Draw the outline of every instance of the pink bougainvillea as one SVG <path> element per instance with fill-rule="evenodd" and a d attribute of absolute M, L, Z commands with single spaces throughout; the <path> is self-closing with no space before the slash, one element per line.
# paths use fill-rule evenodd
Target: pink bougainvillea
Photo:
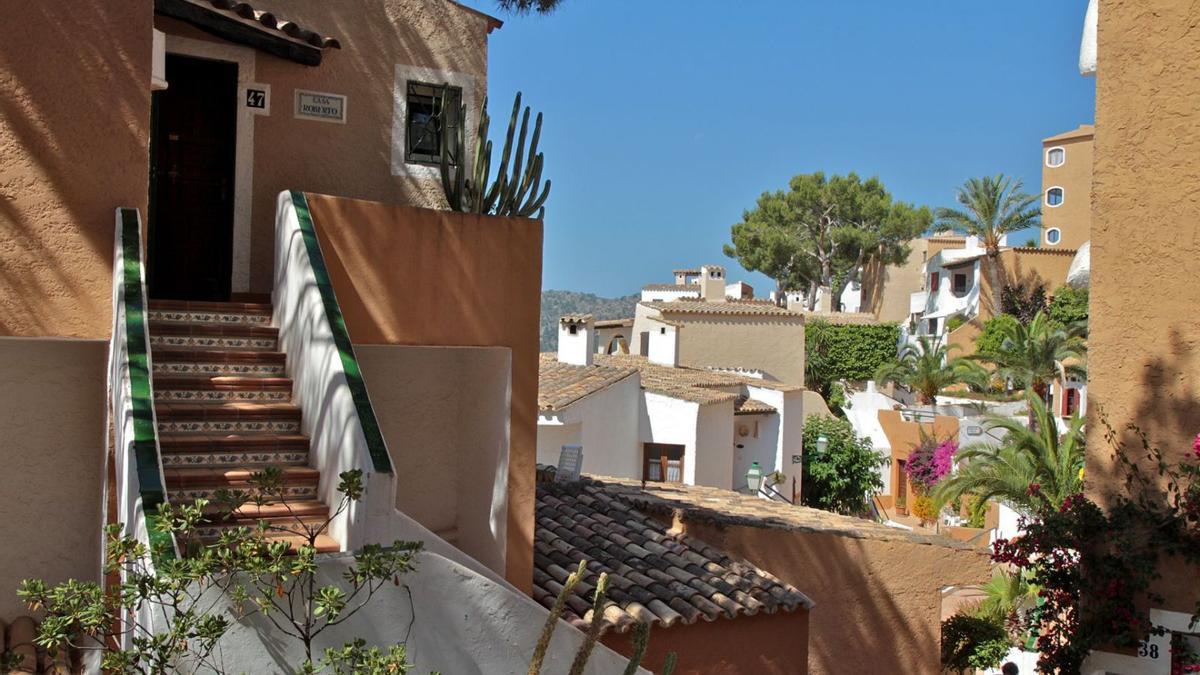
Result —
<path fill-rule="evenodd" d="M 954 456 L 958 448 L 957 443 L 953 440 L 938 441 L 934 439 L 926 439 L 911 452 L 906 462 L 906 472 L 909 478 L 918 490 L 930 490 L 952 471 L 954 463 Z"/>

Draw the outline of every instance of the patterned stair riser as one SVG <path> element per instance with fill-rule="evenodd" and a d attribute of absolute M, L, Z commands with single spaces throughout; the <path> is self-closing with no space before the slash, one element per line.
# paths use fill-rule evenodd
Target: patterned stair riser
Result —
<path fill-rule="evenodd" d="M 179 389 L 165 388 L 155 390 L 155 401 L 258 401 L 265 402 L 269 401 L 284 402 L 291 400 L 291 389 Z"/>
<path fill-rule="evenodd" d="M 277 466 L 303 466 L 308 464 L 308 449 L 282 450 L 271 450 L 265 451 L 261 449 L 245 450 L 234 449 L 217 452 L 194 451 L 180 452 L 164 450 L 162 454 L 163 467 L 199 467 L 203 466 L 222 467 L 235 467 L 244 466 L 248 467 Z"/>
<path fill-rule="evenodd" d="M 219 489 L 245 490 L 249 487 L 245 484 L 201 486 L 189 486 L 185 487 L 171 486 L 168 479 L 168 500 L 181 504 L 200 499 L 212 499 Z M 318 486 L 314 484 L 291 484 L 283 486 L 284 497 L 290 500 L 306 500 L 317 499 Z"/>
<path fill-rule="evenodd" d="M 285 376 L 286 366 L 282 363 L 226 362 L 155 361 L 153 368 L 154 374 L 241 375 Z"/>
<path fill-rule="evenodd" d="M 273 351 L 277 349 L 278 341 L 272 338 L 241 337 L 237 336 L 203 335 L 152 335 L 150 341 L 152 347 L 171 347 L 210 348 Z"/>
<path fill-rule="evenodd" d="M 187 310 L 159 310 L 151 309 L 148 313 L 149 321 L 156 321 L 186 323 L 217 324 L 240 324 L 269 325 L 272 317 L 268 314 L 235 312 L 220 312 Z"/>
<path fill-rule="evenodd" d="M 218 419 L 204 420 L 159 418 L 158 423 L 159 433 L 214 433 L 218 432 L 227 434 L 250 433 L 263 433 L 292 434 L 300 432 L 300 421 L 295 419 Z"/>
<path fill-rule="evenodd" d="M 259 522 L 253 519 L 243 519 L 218 523 L 211 523 L 197 528 L 195 532 L 200 539 L 210 541 L 219 537 L 223 530 L 233 529 L 239 527 L 256 528 Z M 304 534 L 302 527 L 295 519 L 272 519 L 268 521 L 273 528 L 269 530 L 269 534 Z M 310 517 L 300 518 L 304 525 L 315 529 L 320 527 L 325 521 L 323 517 Z"/>

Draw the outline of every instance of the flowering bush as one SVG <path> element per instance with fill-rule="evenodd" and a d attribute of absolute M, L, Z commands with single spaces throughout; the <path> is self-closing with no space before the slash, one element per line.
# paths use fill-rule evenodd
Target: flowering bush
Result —
<path fill-rule="evenodd" d="M 957 443 L 953 440 L 948 439 L 940 442 L 932 438 L 926 438 L 910 453 L 906 465 L 906 472 L 915 489 L 922 492 L 927 493 L 952 471 L 954 462 L 954 456 L 958 449 Z"/>
<path fill-rule="evenodd" d="M 1150 445 L 1137 427 L 1128 427 L 1142 442 L 1135 453 L 1117 442 L 1116 434 L 1102 418 L 1107 430 L 1106 437 L 1116 450 L 1114 458 L 1123 478 L 1124 493 L 1113 498 L 1106 512 L 1081 494 L 1070 496 L 1056 509 L 1044 505 L 1035 517 L 1021 520 L 1022 536 L 994 542 L 992 560 L 1021 569 L 1040 590 L 1041 608 L 1029 616 L 1028 627 L 1037 639 L 1039 673 L 1077 673 L 1091 649 L 1104 645 L 1127 648 L 1135 646 L 1153 632 L 1161 633 L 1137 607 L 1146 601 L 1161 605 L 1164 599 L 1153 591 L 1161 556 L 1172 556 L 1195 568 L 1200 565 L 1200 435 L 1183 463 L 1170 464 L 1161 450 Z"/>

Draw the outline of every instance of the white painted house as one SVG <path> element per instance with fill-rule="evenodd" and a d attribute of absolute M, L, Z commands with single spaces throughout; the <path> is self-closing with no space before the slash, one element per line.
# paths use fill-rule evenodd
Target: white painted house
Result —
<path fill-rule="evenodd" d="M 948 318 L 958 315 L 968 319 L 976 317 L 979 313 L 982 265 L 981 261 L 987 253 L 976 237 L 967 237 L 965 246 L 961 248 L 949 248 L 938 251 L 924 263 L 925 289 L 912 294 L 910 308 L 915 328 L 914 335 L 943 336 Z"/>
<path fill-rule="evenodd" d="M 678 364 L 678 331 L 666 321 L 648 337 L 647 355 L 599 354 L 580 345 L 591 344 L 594 323 L 589 315 L 569 315 L 559 321 L 559 353 L 542 353 L 539 382 L 538 464 L 557 464 L 563 444 L 583 446 L 583 473 L 639 480 L 671 482 L 744 490 L 749 466 L 757 461 L 765 474 L 780 470 L 787 478 L 779 490 L 791 498 L 791 477 L 799 484 L 803 422 L 806 414 L 829 414 L 820 397 L 797 386 L 763 379 L 762 373 L 683 367 Z"/>

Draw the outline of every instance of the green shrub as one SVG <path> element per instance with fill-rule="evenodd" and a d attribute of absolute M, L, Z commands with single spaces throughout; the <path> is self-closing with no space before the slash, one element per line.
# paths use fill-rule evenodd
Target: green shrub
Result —
<path fill-rule="evenodd" d="M 832 413 L 840 417 L 846 417 L 843 408 L 848 407 L 848 400 L 845 395 L 844 387 L 839 383 L 832 383 L 829 388 L 829 394 L 826 401 L 829 408 Z"/>
<path fill-rule="evenodd" d="M 1007 314 L 1001 314 L 995 316 L 984 323 L 983 329 L 977 337 L 975 343 L 977 355 L 983 358 L 988 358 L 996 356 L 1002 345 L 1007 326 L 1012 326 L 1018 323 L 1017 317 Z"/>
<path fill-rule="evenodd" d="M 890 464 L 890 459 L 878 454 L 867 439 L 857 437 L 849 422 L 843 419 L 812 416 L 805 423 L 803 434 L 804 457 L 802 483 L 802 503 L 811 507 L 848 514 L 861 514 L 867 512 L 871 496 L 883 488 L 880 469 Z M 822 435 L 829 441 L 824 452 L 818 451 L 818 440 Z"/>
<path fill-rule="evenodd" d="M 952 332 L 966 323 L 967 321 L 961 314 L 956 314 L 947 319 L 946 328 L 947 332 Z"/>
<path fill-rule="evenodd" d="M 854 381 L 871 380 L 880 365 L 896 358 L 899 335 L 899 326 L 893 323 L 874 325 L 836 325 L 820 319 L 807 324 L 805 328 L 807 358 L 812 359 L 816 355 L 819 367 L 814 379 L 828 383 L 841 379 Z M 814 347 L 819 353 L 814 355 Z"/>
<path fill-rule="evenodd" d="M 998 667 L 1009 652 L 1011 645 L 1007 631 L 1003 625 L 995 621 L 965 614 L 956 614 L 942 623 L 941 653 L 942 665 L 946 670 L 962 673 L 969 669 L 984 670 Z"/>
<path fill-rule="evenodd" d="M 1089 315 L 1089 294 L 1088 289 L 1078 289 L 1070 287 L 1063 287 L 1056 291 L 1047 311 L 1049 317 L 1062 324 L 1067 325 L 1076 322 L 1082 321 L 1086 322 Z"/>

